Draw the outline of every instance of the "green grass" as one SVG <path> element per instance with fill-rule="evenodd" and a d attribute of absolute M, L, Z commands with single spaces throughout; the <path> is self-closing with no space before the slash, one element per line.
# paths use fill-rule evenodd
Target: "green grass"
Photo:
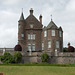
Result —
<path fill-rule="evenodd" d="M 15 66 L 11 65 L 7 66 L 9 65 L 0 65 L 0 72 L 3 72 L 3 75 L 75 75 L 75 67 L 71 66 L 73 67 L 69 66 L 70 67 L 66 66 L 67 67 L 61 66 L 35 66 L 37 65 L 33 66 L 29 66 L 21 65 L 20 66 L 16 65 L 18 66 L 14 65 Z"/>

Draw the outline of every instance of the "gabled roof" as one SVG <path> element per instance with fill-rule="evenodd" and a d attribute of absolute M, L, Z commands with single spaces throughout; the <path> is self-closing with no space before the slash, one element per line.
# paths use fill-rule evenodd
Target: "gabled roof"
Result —
<path fill-rule="evenodd" d="M 30 15 L 26 18 L 26 22 L 29 22 L 27 23 L 31 22 L 35 23 L 33 24 L 40 26 L 38 25 L 42 26 L 42 24 L 38 21 L 34 15 Z"/>
<path fill-rule="evenodd" d="M 55 29 L 59 29 L 58 28 L 55 23 L 51 20 L 52 21 L 48 24 L 47 29 L 52 29 L 50 28 L 55 27 Z"/>
<path fill-rule="evenodd" d="M 20 20 L 24 20 L 24 16 L 22 11 L 20 18 Z"/>

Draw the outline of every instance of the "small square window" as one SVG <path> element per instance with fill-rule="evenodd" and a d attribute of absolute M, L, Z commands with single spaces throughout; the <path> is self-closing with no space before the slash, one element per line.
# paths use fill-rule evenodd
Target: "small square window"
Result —
<path fill-rule="evenodd" d="M 30 24 L 30 28 L 33 28 L 33 24 Z"/>
<path fill-rule="evenodd" d="M 22 39 L 24 36 L 23 32 L 21 35 Z"/>

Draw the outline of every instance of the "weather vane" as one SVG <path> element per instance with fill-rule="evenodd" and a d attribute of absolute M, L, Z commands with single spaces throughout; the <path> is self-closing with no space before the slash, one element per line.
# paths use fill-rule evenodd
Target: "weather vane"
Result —
<path fill-rule="evenodd" d="M 52 20 L 52 13 L 51 15 L 51 22 Z"/>
<path fill-rule="evenodd" d="M 23 9 L 22 7 L 22 11 L 23 13 Z"/>

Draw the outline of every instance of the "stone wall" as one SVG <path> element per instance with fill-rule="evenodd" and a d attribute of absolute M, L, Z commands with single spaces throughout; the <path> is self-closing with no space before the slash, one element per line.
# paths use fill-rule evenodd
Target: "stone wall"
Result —
<path fill-rule="evenodd" d="M 75 52 L 57 52 L 57 54 L 55 53 L 47 52 L 48 56 L 49 54 L 49 58 L 48 62 L 51 64 L 75 64 Z M 22 63 L 26 63 L 33 62 L 41 63 L 41 56 L 42 52 L 33 52 L 32 51 L 31 56 L 29 52 L 26 54 L 23 52 L 21 52 L 23 57 L 22 58 Z M 12 54 L 13 56 L 14 50 L 7 50 L 4 52 L 8 52 Z M 2 52 L 4 51 L 0 50 L 0 56 L 4 53 Z M 2 63 L 1 60 L 0 63 Z"/>
<path fill-rule="evenodd" d="M 48 61 L 50 64 L 75 64 L 75 53 L 70 52 L 70 53 L 66 52 L 65 53 L 61 52 L 57 54 L 57 56 L 54 55 L 54 53 L 48 53 L 49 56 L 49 61 Z M 32 55 L 32 56 L 23 56 L 23 63 L 26 63 L 26 62 L 37 62 L 40 63 L 41 62 L 41 52 L 38 53 L 38 52 L 36 52 L 37 53 L 37 55 Z M 32 53 L 35 54 L 35 53 Z M 38 55 L 38 56 L 37 56 Z"/>

